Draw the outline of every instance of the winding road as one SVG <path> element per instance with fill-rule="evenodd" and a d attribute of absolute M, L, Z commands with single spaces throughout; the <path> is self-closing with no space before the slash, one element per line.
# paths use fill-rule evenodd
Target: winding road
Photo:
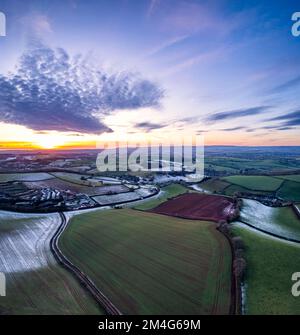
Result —
<path fill-rule="evenodd" d="M 105 311 L 109 315 L 122 315 L 119 309 L 115 306 L 113 304 L 96 286 L 88 276 L 84 274 L 84 273 L 65 257 L 58 246 L 58 242 L 61 235 L 64 231 L 68 223 L 64 213 L 60 212 L 59 213 L 61 219 L 61 223 L 53 236 L 50 241 L 50 247 L 52 252 L 58 263 L 62 264 L 65 268 L 72 272 L 79 281 L 81 285 L 83 285 L 90 293 L 97 302 Z"/>

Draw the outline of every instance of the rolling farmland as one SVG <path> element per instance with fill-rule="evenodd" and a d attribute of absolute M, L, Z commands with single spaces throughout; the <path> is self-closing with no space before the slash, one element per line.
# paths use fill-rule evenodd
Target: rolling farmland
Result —
<path fill-rule="evenodd" d="M 130 209 L 121 210 L 95 211 L 73 217 L 59 242 L 61 249 L 68 258 L 91 278 L 100 290 L 125 314 L 228 314 L 230 302 L 231 274 L 231 251 L 226 238 L 215 229 L 215 225 L 209 222 L 184 220 Z"/>
<path fill-rule="evenodd" d="M 300 184 L 300 175 L 288 175 L 284 176 L 279 176 L 277 177 L 285 180 L 299 182 Z"/>
<path fill-rule="evenodd" d="M 240 186 L 247 189 L 266 192 L 269 191 L 271 192 L 276 190 L 280 187 L 283 182 L 281 179 L 273 177 L 265 176 L 229 176 L 231 177 L 226 177 L 222 179 L 226 181 L 226 182 Z"/>
<path fill-rule="evenodd" d="M 300 201 L 300 184 L 299 182 L 291 181 L 285 181 L 282 186 L 277 193 L 278 196 L 286 200 L 295 201 Z"/>
<path fill-rule="evenodd" d="M 298 244 L 282 241 L 254 231 L 250 228 L 246 227 L 241 224 L 235 224 L 233 229 L 235 234 L 242 237 L 246 247 L 246 251 L 247 271 L 245 280 L 246 284 L 246 295 L 245 299 L 246 305 L 246 314 L 262 314 L 264 315 L 277 314 L 289 315 L 300 314 L 300 299 L 294 297 L 291 293 L 291 277 L 293 273 L 299 271 L 300 263 L 299 252 L 300 254 L 300 247 Z"/>
<path fill-rule="evenodd" d="M 56 262 L 50 250 L 49 242 L 60 222 L 60 218 L 58 214 L 36 215 L 19 214 L 0 211 L 0 272 L 6 273 L 7 289 L 7 296 L 0 299 L 0 313 L 7 314 L 101 314 L 103 313 L 92 299 L 78 283 L 76 279 L 59 265 Z"/>
<path fill-rule="evenodd" d="M 249 195 L 254 195 L 271 196 L 276 197 L 285 201 L 300 201 L 300 175 L 272 176 L 249 176 L 233 175 L 235 176 L 224 177 L 220 179 L 216 178 L 209 179 L 199 184 L 200 189 L 214 193 L 222 194 L 232 196 L 236 193 L 243 193 Z"/>

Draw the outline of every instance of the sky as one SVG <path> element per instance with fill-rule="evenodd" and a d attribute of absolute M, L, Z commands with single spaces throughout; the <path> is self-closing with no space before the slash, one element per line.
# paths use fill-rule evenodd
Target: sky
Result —
<path fill-rule="evenodd" d="M 193 135 L 204 136 L 206 145 L 299 145 L 300 107 L 299 99 L 300 87 L 300 38 L 292 35 L 292 14 L 300 11 L 300 1 L 287 0 L 283 1 L 168 0 L 0 0 L 0 11 L 6 15 L 6 37 L 0 37 L 0 149 L 18 148 L 94 148 L 98 143 L 128 139 L 133 140 L 174 141 Z"/>

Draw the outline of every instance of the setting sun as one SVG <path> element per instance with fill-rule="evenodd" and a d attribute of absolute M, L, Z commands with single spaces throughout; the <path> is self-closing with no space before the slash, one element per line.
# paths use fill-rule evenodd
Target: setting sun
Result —
<path fill-rule="evenodd" d="M 43 149 L 53 149 L 55 148 L 55 144 L 51 141 L 47 139 L 43 140 L 42 140 L 38 142 L 37 141 L 37 146 Z"/>
<path fill-rule="evenodd" d="M 33 137 L 35 137 L 33 141 L 36 147 L 37 147 L 41 149 L 54 149 L 59 147 L 63 147 L 63 146 L 68 144 L 70 142 L 62 135 L 49 133 L 47 134 L 38 134 Z"/>

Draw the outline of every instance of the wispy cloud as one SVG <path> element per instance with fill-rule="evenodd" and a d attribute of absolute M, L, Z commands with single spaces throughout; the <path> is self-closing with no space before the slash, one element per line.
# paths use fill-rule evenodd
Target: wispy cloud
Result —
<path fill-rule="evenodd" d="M 169 76 L 174 74 L 192 67 L 199 64 L 206 64 L 222 57 L 224 57 L 229 50 L 230 49 L 225 47 L 221 47 L 216 49 L 204 52 L 198 53 L 200 54 L 193 55 L 185 59 L 173 66 L 171 66 L 161 73 L 161 75 L 165 76 Z"/>
<path fill-rule="evenodd" d="M 211 123 L 226 120 L 230 120 L 240 118 L 262 114 L 268 111 L 271 107 L 272 106 L 257 106 L 250 108 L 242 109 L 227 111 L 215 113 L 210 115 L 205 118 L 205 121 Z"/>
<path fill-rule="evenodd" d="M 164 128 L 168 125 L 161 123 L 144 122 L 140 122 L 135 124 L 135 128 L 141 129 L 142 130 L 146 132 L 150 132 L 150 131 L 159 129 Z"/>
<path fill-rule="evenodd" d="M 102 119 L 113 111 L 125 109 L 137 109 L 145 107 L 158 107 L 164 94 L 161 88 L 154 83 L 142 78 L 138 75 L 129 72 L 111 73 L 88 64 L 87 59 L 81 56 L 72 57 L 63 49 L 52 49 L 39 43 L 25 52 L 22 56 L 17 71 L 6 76 L 0 74 L 0 121 L 8 123 L 23 125 L 31 129 L 39 131 L 47 131 L 52 130 L 85 133 L 96 133 L 111 132 L 110 128 L 103 123 Z"/>
<path fill-rule="evenodd" d="M 158 8 L 161 2 L 161 0 L 150 0 L 146 15 L 148 16 L 146 17 L 149 17 L 153 15 Z"/>
<path fill-rule="evenodd" d="M 300 110 L 298 110 L 293 112 L 292 112 L 275 117 L 265 120 L 268 121 L 282 121 L 279 127 L 280 128 L 291 127 L 300 125 Z"/>
<path fill-rule="evenodd" d="M 50 20 L 48 16 L 40 13 L 34 12 L 34 13 L 24 16 L 21 19 L 21 23 L 26 31 L 27 31 L 29 35 L 38 36 L 36 37 L 41 37 L 45 34 L 48 34 L 53 32 L 53 28 Z"/>
<path fill-rule="evenodd" d="M 238 127 L 226 128 L 220 129 L 220 131 L 231 132 L 241 130 L 243 130 L 248 129 L 246 127 L 242 126 L 236 126 Z"/>
<path fill-rule="evenodd" d="M 184 41 L 190 36 L 188 35 L 178 35 L 180 36 L 176 36 L 164 41 L 158 45 L 157 45 L 150 50 L 145 54 L 145 57 L 150 57 L 154 56 L 159 53 L 178 44 L 179 44 Z"/>
<path fill-rule="evenodd" d="M 277 86 L 271 90 L 271 93 L 282 93 L 284 91 L 295 88 L 295 87 L 300 86 L 300 76 L 294 78 L 293 79 L 286 82 L 278 86 Z"/>
<path fill-rule="evenodd" d="M 219 35 L 226 35 L 241 26 L 246 25 L 250 18 L 252 18 L 253 14 L 251 10 L 243 11 L 232 14 L 229 16 L 224 15 L 224 13 L 220 8 L 213 5 L 209 2 L 195 2 L 179 1 L 174 4 L 174 1 L 169 1 L 168 13 L 164 18 L 162 23 L 165 29 L 169 30 L 192 33 L 204 31 L 207 32 L 212 32 Z"/>

